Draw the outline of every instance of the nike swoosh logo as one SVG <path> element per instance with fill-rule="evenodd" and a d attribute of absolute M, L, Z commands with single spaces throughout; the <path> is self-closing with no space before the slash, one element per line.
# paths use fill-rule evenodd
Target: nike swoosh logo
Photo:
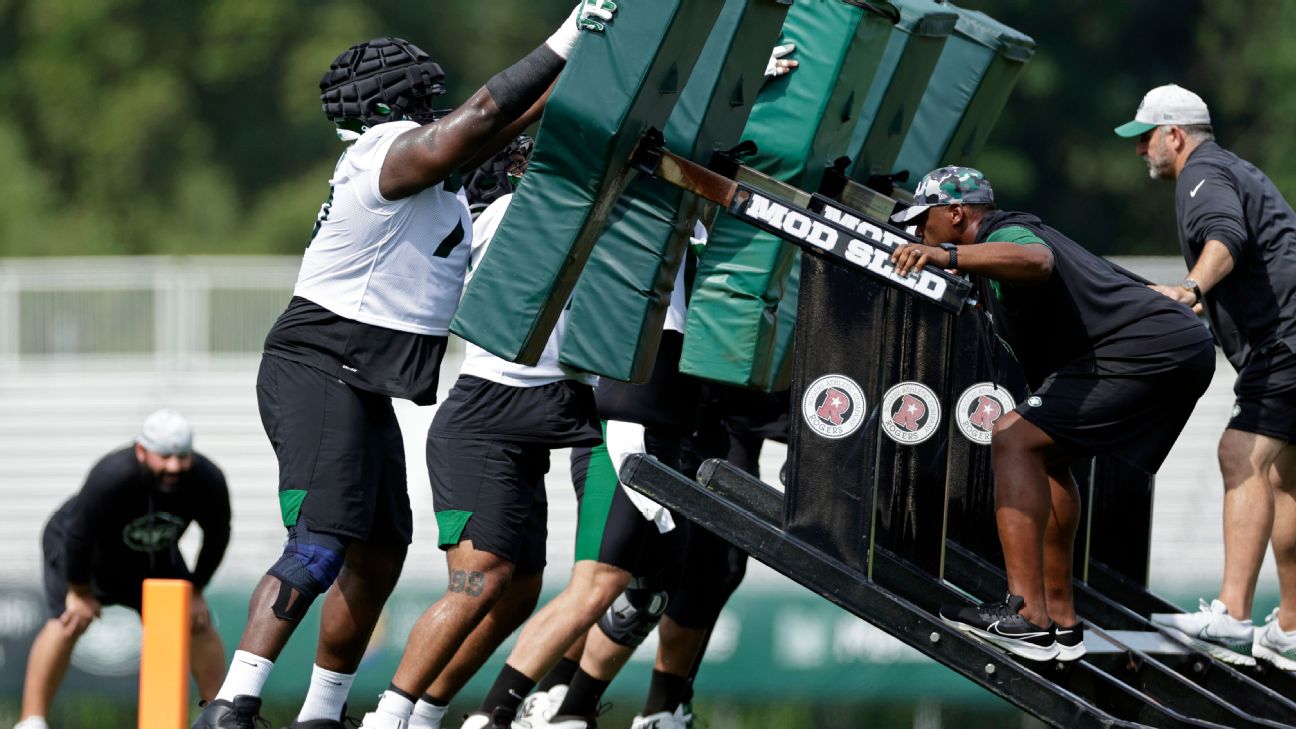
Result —
<path fill-rule="evenodd" d="M 255 668 L 259 668 L 259 664 L 242 659 L 238 659 L 247 665 L 251 666 Z"/>
<path fill-rule="evenodd" d="M 1017 638 L 1023 638 L 1040 637 L 1048 635 L 1047 631 L 1040 632 L 1022 633 L 1012 634 L 1004 632 L 998 629 L 999 620 L 987 627 L 987 632 L 993 633 L 1004 637 Z"/>
<path fill-rule="evenodd" d="M 325 679 L 329 684 L 336 686 L 343 686 L 342 682 Z"/>
<path fill-rule="evenodd" d="M 1195 197 L 1198 191 L 1202 186 L 1206 180 L 1203 179 L 1193 188 L 1190 191 L 1190 197 Z"/>

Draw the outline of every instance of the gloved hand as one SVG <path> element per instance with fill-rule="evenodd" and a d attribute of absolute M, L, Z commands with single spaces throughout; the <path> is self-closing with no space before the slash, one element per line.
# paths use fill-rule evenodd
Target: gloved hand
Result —
<path fill-rule="evenodd" d="M 563 23 L 545 43 L 564 60 L 568 58 L 582 30 L 601 32 L 606 29 L 606 22 L 611 20 L 617 8 L 616 3 L 611 0 L 581 0 Z"/>
<path fill-rule="evenodd" d="M 611 20 L 617 8 L 616 3 L 611 0 L 583 0 L 577 9 L 579 13 L 577 24 L 580 29 L 601 32 L 605 30 L 605 22 Z"/>
<path fill-rule="evenodd" d="M 799 61 L 783 58 L 797 49 L 794 43 L 788 43 L 774 47 L 764 73 L 765 77 L 777 77 L 789 73 L 799 65 Z"/>

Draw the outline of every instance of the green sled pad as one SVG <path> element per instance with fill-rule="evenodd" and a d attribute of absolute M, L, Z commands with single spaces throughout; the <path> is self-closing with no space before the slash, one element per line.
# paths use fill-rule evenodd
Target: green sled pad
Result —
<path fill-rule="evenodd" d="M 959 16 L 945 5 L 931 0 L 891 0 L 900 10 L 900 20 L 894 25 L 880 64 L 862 108 L 850 145 L 851 167 L 847 170 L 856 180 L 866 183 L 871 175 L 892 173 L 901 147 L 947 39 L 954 29 Z"/>
<path fill-rule="evenodd" d="M 613 208 L 608 226 L 596 244 L 575 289 L 560 357 L 565 365 L 618 380 L 637 383 L 646 382 L 652 371 L 678 268 L 692 232 L 695 215 L 694 196 L 657 178 L 636 176 Z M 729 149 L 738 143 L 764 77 L 764 68 L 787 14 L 791 0 L 728 0 L 664 130 L 666 148 L 705 165 L 716 148 Z"/>
<path fill-rule="evenodd" d="M 756 170 L 800 189 L 816 189 L 828 163 L 847 152 L 859 109 L 867 93 L 899 12 L 888 2 L 845 3 L 838 0 L 798 0 L 789 11 L 780 42 L 795 42 L 800 66 L 794 73 L 769 81 L 758 97 L 742 137 L 755 141 L 761 151 L 742 161 Z M 798 249 L 733 218 L 722 215 L 717 219 L 703 253 L 690 300 L 680 371 L 733 385 L 769 389 L 773 384 L 778 304 Z"/>
<path fill-rule="evenodd" d="M 925 172 L 947 164 L 972 164 L 983 147 L 1022 70 L 1034 53 L 1035 45 L 1031 38 L 979 12 L 946 5 L 959 14 L 955 30 L 946 43 L 895 164 L 896 170 L 908 170 L 910 174 L 906 187 L 911 191 Z"/>
<path fill-rule="evenodd" d="M 631 174 L 626 162 L 645 129 L 665 126 L 725 0 L 637 0 L 622 3 L 611 26 L 603 34 L 586 34 L 577 45 L 546 106 L 528 172 L 461 301 L 450 331 L 503 358 L 528 365 L 536 363 L 618 196 Z"/>
<path fill-rule="evenodd" d="M 794 361 L 795 333 L 799 295 L 799 278 L 803 253 L 797 253 L 794 258 L 794 262 L 786 280 L 784 294 L 779 303 L 776 312 L 776 329 L 775 350 L 772 360 L 771 373 L 768 382 L 760 383 L 763 389 L 772 392 L 779 392 L 791 388 Z"/>

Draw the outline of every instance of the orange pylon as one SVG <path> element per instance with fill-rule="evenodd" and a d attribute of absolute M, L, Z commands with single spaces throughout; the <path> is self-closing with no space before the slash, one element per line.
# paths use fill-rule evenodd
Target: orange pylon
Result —
<path fill-rule="evenodd" d="M 192 584 L 184 580 L 148 579 L 144 582 L 142 608 L 143 634 L 140 671 L 139 717 L 138 729 L 183 729 L 187 725 Z"/>

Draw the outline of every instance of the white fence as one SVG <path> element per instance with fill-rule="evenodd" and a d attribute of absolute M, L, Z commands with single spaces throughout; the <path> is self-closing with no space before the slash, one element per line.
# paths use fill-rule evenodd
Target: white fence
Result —
<path fill-rule="evenodd" d="M 276 463 L 259 421 L 253 388 L 262 337 L 288 299 L 299 260 L 280 257 L 31 259 L 0 261 L 0 502 L 1 580 L 35 583 L 40 575 L 39 533 L 48 515 L 77 488 L 96 458 L 129 441 L 145 414 L 164 405 L 180 409 L 195 423 L 197 447 L 221 465 L 230 481 L 234 503 L 234 538 L 218 582 L 251 582 L 270 564 L 282 538 L 275 493 Z M 1158 478 L 1152 569 L 1154 585 L 1178 593 L 1189 587 L 1214 590 L 1222 561 L 1219 475 L 1214 458 L 1216 441 L 1232 406 L 1232 370 L 1221 357 L 1216 377 Z M 406 437 L 410 485 L 416 516 L 416 543 L 405 572 L 407 580 L 443 580 L 444 562 L 436 549 L 423 451 L 424 435 L 433 410 L 399 402 L 396 410 Z M 557 585 L 570 564 L 575 518 L 565 452 L 555 453 L 551 472 L 550 585 Z M 1121 263 L 1156 280 L 1174 281 L 1184 274 L 1178 259 L 1124 259 Z M 783 448 L 769 443 L 762 468 L 772 478 L 782 460 Z M 443 370 L 443 393 L 455 376 L 461 351 L 453 347 Z M 764 568 L 752 567 L 752 581 L 790 585 Z M 1271 563 L 1262 574 L 1262 591 L 1276 591 Z"/>

